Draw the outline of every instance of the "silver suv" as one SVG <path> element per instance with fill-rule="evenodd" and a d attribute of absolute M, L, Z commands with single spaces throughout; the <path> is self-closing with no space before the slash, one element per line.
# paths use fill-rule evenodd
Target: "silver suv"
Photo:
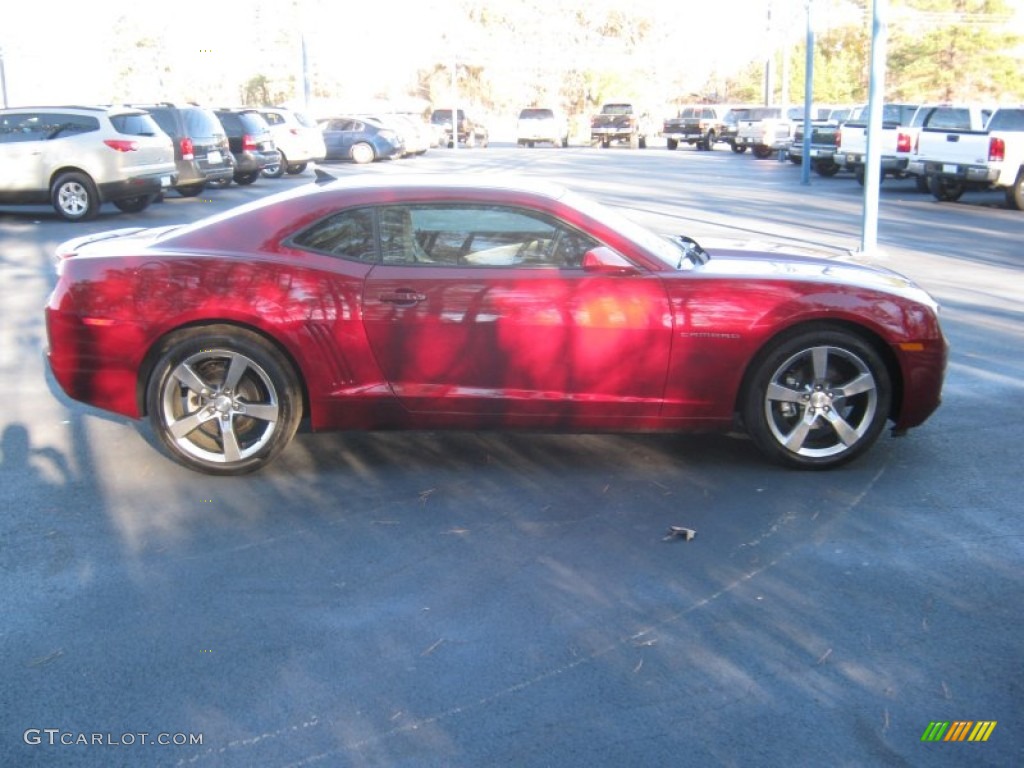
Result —
<path fill-rule="evenodd" d="M 120 107 L 38 107 L 0 109 L 0 204 L 52 204 L 60 216 L 71 221 L 85 221 L 97 215 L 103 202 L 111 202 L 124 212 L 141 212 L 166 188 L 175 182 L 176 170 L 172 141 L 144 110 Z"/>

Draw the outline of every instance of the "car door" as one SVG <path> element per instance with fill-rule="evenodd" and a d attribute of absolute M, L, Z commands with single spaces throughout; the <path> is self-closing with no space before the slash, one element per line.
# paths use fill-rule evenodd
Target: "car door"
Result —
<path fill-rule="evenodd" d="M 382 259 L 365 280 L 362 305 L 365 328 L 374 357 L 399 400 L 410 412 L 500 414 L 526 423 L 571 425 L 626 424 L 657 415 L 663 395 L 671 341 L 670 311 L 665 289 L 659 277 L 636 269 L 596 272 L 583 268 L 583 254 L 600 244 L 584 233 L 552 217 L 512 206 L 455 203 L 383 206 L 378 213 Z"/>

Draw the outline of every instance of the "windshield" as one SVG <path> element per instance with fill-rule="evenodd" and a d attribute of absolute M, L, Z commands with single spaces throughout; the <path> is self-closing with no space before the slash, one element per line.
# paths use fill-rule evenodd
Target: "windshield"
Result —
<path fill-rule="evenodd" d="M 638 245 L 669 267 L 675 269 L 680 268 L 682 259 L 687 258 L 688 254 L 679 244 L 638 224 L 616 210 L 571 192 L 565 192 L 563 201 L 585 214 L 607 225 Z"/>

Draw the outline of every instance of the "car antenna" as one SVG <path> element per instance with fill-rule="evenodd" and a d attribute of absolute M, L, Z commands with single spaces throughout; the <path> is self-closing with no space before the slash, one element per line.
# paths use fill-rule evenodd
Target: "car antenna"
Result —
<path fill-rule="evenodd" d="M 319 168 L 315 168 L 314 170 L 315 180 L 315 184 L 325 184 L 338 179 L 329 173 Z"/>

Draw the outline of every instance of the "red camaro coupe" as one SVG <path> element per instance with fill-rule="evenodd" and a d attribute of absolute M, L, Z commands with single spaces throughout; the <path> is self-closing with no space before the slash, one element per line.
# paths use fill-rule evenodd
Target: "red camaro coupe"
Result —
<path fill-rule="evenodd" d="M 46 308 L 50 367 L 69 397 L 133 418 L 147 417 L 169 455 L 188 467 L 213 474 L 240 474 L 266 465 L 289 443 L 304 416 L 313 429 L 528 429 L 572 432 L 731 429 L 739 424 L 768 456 L 794 467 L 833 468 L 865 451 L 891 419 L 898 433 L 922 423 L 939 405 L 947 352 L 933 299 L 897 273 L 840 261 L 723 249 L 710 254 L 689 238 L 657 236 L 616 213 L 564 190 L 536 183 L 389 177 L 366 181 L 319 181 L 186 226 L 156 229 L 124 229 L 70 240 L 59 248 L 59 279 Z"/>

